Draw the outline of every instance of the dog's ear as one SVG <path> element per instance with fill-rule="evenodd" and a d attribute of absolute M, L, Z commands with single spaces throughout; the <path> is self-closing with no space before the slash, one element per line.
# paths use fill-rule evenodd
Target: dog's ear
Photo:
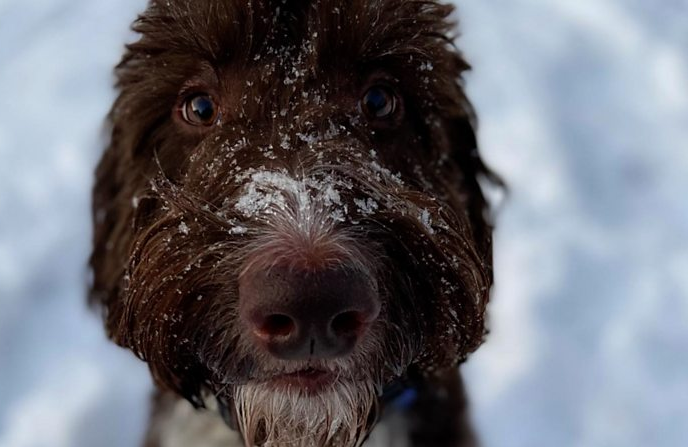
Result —
<path fill-rule="evenodd" d="M 123 174 L 128 170 L 126 152 L 121 146 L 122 142 L 117 128 L 113 126 L 110 141 L 96 169 L 92 200 L 93 242 L 90 264 L 92 274 L 89 297 L 89 304 L 100 307 L 104 316 L 109 335 L 114 336 L 112 332 L 116 326 L 117 315 L 115 303 L 119 298 L 125 275 L 126 262 L 129 250 L 134 209 L 136 204 L 132 203 L 133 193 L 129 193 L 132 186 L 125 183 Z"/>
<path fill-rule="evenodd" d="M 462 93 L 461 98 L 461 112 L 459 116 L 452 117 L 449 121 L 447 126 L 450 148 L 450 157 L 461 172 L 461 181 L 460 190 L 465 198 L 476 244 L 485 263 L 492 271 L 492 242 L 493 218 L 490 204 L 486 197 L 485 190 L 490 188 L 495 189 L 505 189 L 505 185 L 502 179 L 487 166 L 480 155 L 478 140 L 476 135 L 477 121 L 473 107 Z"/>
<path fill-rule="evenodd" d="M 486 194 L 487 188 L 502 188 L 503 181 L 487 166 L 480 155 L 476 133 L 476 121 L 472 106 L 461 92 L 461 111 L 445 118 L 445 134 L 447 138 L 448 159 L 445 167 L 450 170 L 449 178 L 458 179 L 453 200 L 459 213 L 465 212 L 470 225 L 470 232 L 463 233 L 467 244 L 475 262 L 472 269 L 464 278 L 467 293 L 457 295 L 449 305 L 460 310 L 467 323 L 464 327 L 463 339 L 465 350 L 459 358 L 464 360 L 466 354 L 475 350 L 482 344 L 486 332 L 484 316 L 489 299 L 493 276 L 492 237 L 493 228 L 490 204 Z"/>

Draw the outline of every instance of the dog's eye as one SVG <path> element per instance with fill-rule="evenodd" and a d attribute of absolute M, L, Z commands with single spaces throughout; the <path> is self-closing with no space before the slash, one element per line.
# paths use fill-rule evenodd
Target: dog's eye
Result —
<path fill-rule="evenodd" d="M 184 120 L 193 125 L 200 126 L 211 126 L 215 124 L 217 119 L 218 113 L 217 107 L 211 97 L 205 94 L 198 94 L 187 99 L 182 106 L 181 111 Z"/>
<path fill-rule="evenodd" d="M 370 119 L 383 119 L 391 116 L 397 111 L 397 100 L 396 96 L 392 90 L 385 86 L 374 86 L 367 91 L 361 100 L 360 105 L 362 112 Z"/>

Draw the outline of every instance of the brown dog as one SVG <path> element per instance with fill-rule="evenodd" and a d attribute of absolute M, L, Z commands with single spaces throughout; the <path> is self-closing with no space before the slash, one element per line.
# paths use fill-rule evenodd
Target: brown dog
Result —
<path fill-rule="evenodd" d="M 492 281 L 491 228 L 479 180 L 499 182 L 479 158 L 473 128 L 473 111 L 462 89 L 461 75 L 468 67 L 448 36 L 450 7 L 431 0 L 154 0 L 133 27 L 142 37 L 130 46 L 117 69 L 119 96 L 111 111 L 112 137 L 98 168 L 93 204 L 95 225 L 91 301 L 102 307 L 109 337 L 147 362 L 159 389 L 148 439 L 148 446 L 229 446 L 233 435 L 249 446 L 360 446 L 379 420 L 387 429 L 386 441 L 375 433 L 371 439 L 388 445 L 439 446 L 475 445 L 465 419 L 465 401 L 457 366 L 483 342 L 485 309 Z"/>

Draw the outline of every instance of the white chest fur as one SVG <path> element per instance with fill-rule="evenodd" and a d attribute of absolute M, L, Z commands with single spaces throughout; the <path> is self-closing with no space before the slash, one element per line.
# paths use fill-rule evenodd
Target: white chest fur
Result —
<path fill-rule="evenodd" d="M 167 414 L 165 419 L 157 421 L 157 426 L 161 447 L 244 447 L 239 435 L 228 428 L 224 422 L 215 412 L 196 410 L 187 402 L 183 400 L 178 400 L 173 409 Z"/>

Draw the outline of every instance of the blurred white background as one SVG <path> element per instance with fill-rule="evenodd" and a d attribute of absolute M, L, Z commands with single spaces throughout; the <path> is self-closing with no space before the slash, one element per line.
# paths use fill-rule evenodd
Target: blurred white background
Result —
<path fill-rule="evenodd" d="M 499 214 L 496 242 L 496 286 L 491 307 L 491 336 L 466 367 L 475 420 L 486 447 L 679 447 L 688 445 L 688 0 L 457 0 L 463 35 L 458 43 L 474 66 L 468 89 L 481 117 L 480 139 L 485 157 L 510 185 L 511 195 Z M 84 304 L 90 236 L 89 195 L 93 168 L 102 148 L 102 121 L 114 96 L 111 69 L 121 54 L 123 42 L 133 40 L 127 25 L 145 5 L 145 0 L 0 0 L 0 447 L 125 447 L 137 445 L 146 420 L 150 380 L 145 366 L 105 340 L 98 317 L 89 313 Z"/>

